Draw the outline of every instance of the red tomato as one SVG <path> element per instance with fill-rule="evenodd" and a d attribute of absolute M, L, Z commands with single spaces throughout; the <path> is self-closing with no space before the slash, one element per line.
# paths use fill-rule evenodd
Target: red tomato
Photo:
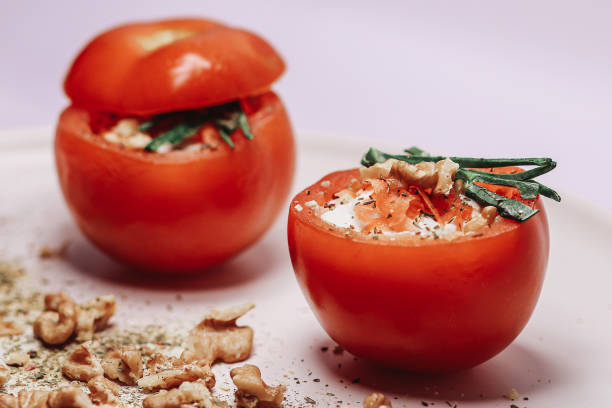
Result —
<path fill-rule="evenodd" d="M 255 138 L 248 140 L 241 135 L 234 137 L 235 150 L 223 143 L 216 150 L 182 151 L 160 154 L 124 149 L 106 142 L 99 136 L 93 134 L 90 127 L 91 113 L 81 108 L 69 107 L 61 115 L 56 134 L 55 149 L 60 185 L 73 215 L 82 231 L 98 246 L 108 254 L 140 269 L 161 272 L 195 272 L 218 263 L 251 244 L 267 229 L 278 214 L 289 192 L 294 166 L 294 144 L 289 121 L 283 105 L 275 94 L 268 93 L 251 99 L 250 106 L 258 108 L 247 116 Z"/>
<path fill-rule="evenodd" d="M 65 91 L 74 105 L 93 111 L 104 111 L 127 115 L 144 115 L 209 106 L 264 93 L 286 68 L 282 59 L 266 41 L 254 34 L 206 20 L 196 19 L 182 19 L 125 25 L 108 31 L 93 39 L 78 56 L 72 65 L 65 81 Z"/>
<path fill-rule="evenodd" d="M 332 194 L 346 188 L 354 178 L 359 179 L 359 170 L 334 172 L 323 179 L 331 182 L 331 186 L 323 187 L 320 181 L 298 194 L 291 203 L 288 222 L 288 237 L 290 254 L 297 279 L 311 306 L 325 330 L 340 345 L 356 355 L 380 364 L 418 372 L 448 372 L 472 367 L 496 355 L 513 341 L 526 324 L 534 308 L 541 289 L 548 258 L 549 242 L 547 218 L 539 201 L 529 203 L 542 211 L 522 224 L 506 218 L 495 222 L 489 230 L 476 237 L 465 236 L 452 240 L 437 239 L 377 240 L 358 234 L 346 235 L 344 230 L 325 223 L 305 203 L 314 199 L 321 205 L 332 198 Z"/>

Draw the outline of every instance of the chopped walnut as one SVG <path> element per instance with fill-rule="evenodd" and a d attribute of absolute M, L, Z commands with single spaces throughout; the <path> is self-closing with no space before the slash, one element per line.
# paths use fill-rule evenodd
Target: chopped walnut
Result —
<path fill-rule="evenodd" d="M 139 124 L 138 120 L 129 118 L 131 119 L 123 119 L 117 122 L 117 123 L 111 130 L 104 133 L 103 138 L 108 142 L 115 144 L 119 144 L 128 148 L 137 149 L 141 149 L 147 146 L 152 140 L 151 136 L 148 135 L 139 131 Z"/>
<path fill-rule="evenodd" d="M 18 367 L 26 365 L 29 362 L 30 358 L 28 354 L 27 353 L 19 352 L 14 352 L 10 354 L 9 354 L 7 358 L 6 364 L 10 366 L 18 366 Z"/>
<path fill-rule="evenodd" d="M 66 386 L 57 391 L 52 391 L 49 396 L 48 405 L 49 408 L 91 408 L 93 404 L 91 402 L 89 398 L 79 387 L 71 386 Z"/>
<path fill-rule="evenodd" d="M 118 397 L 119 393 L 119 386 L 115 383 L 101 376 L 97 376 L 88 381 L 87 385 L 90 392 L 90 399 L 97 405 L 103 405 L 120 406 L 122 405 Z"/>
<path fill-rule="evenodd" d="M 69 242 L 65 242 L 56 248 L 45 246 L 41 247 L 38 253 L 38 257 L 42 259 L 61 258 L 65 256 L 69 245 Z"/>
<path fill-rule="evenodd" d="M 482 209 L 480 214 L 475 215 L 472 219 L 465 224 L 464 229 L 464 233 L 475 232 L 486 226 L 490 226 L 494 222 L 497 215 L 497 209 L 493 206 L 487 206 Z"/>
<path fill-rule="evenodd" d="M 143 371 L 142 355 L 136 346 L 125 346 L 118 350 L 113 350 L 107 353 L 106 357 L 102 360 L 102 366 L 105 374 L 108 378 L 119 381 L 126 384 L 133 385 L 142 377 Z"/>
<path fill-rule="evenodd" d="M 14 395 L 8 394 L 0 394 L 0 408 L 20 408 L 19 405 L 18 399 Z"/>
<path fill-rule="evenodd" d="M 91 342 L 82 343 L 77 349 L 75 349 L 64 363 L 62 367 L 62 372 L 68 379 L 83 381 L 88 381 L 95 377 L 105 374 L 99 361 L 99 360 L 91 350 Z"/>
<path fill-rule="evenodd" d="M 182 367 L 163 371 L 146 376 L 137 381 L 139 387 L 155 390 L 160 389 L 168 389 L 176 387 L 185 382 L 190 382 L 199 380 L 205 384 L 208 388 L 212 389 L 215 384 L 215 377 L 209 365 L 185 364 Z"/>
<path fill-rule="evenodd" d="M 250 356 L 253 340 L 253 331 L 249 326 L 240 327 L 236 326 L 236 320 L 253 308 L 254 304 L 246 304 L 221 311 L 214 310 L 199 324 L 191 330 L 187 339 L 188 351 L 184 355 L 185 361 L 202 360 L 211 364 L 217 360 L 230 363 L 244 360 Z"/>
<path fill-rule="evenodd" d="M 163 390 L 156 394 L 148 397 L 143 400 L 143 408 L 182 408 L 195 406 L 205 408 L 218 408 L 227 407 L 226 403 L 219 403 L 213 399 L 209 390 L 206 386 L 198 382 L 184 382 L 178 388 L 168 391 Z"/>
<path fill-rule="evenodd" d="M 51 392 L 44 390 L 23 390 L 18 393 L 18 398 L 19 408 L 48 408 L 48 402 Z"/>
<path fill-rule="evenodd" d="M 364 399 L 363 406 L 365 408 L 391 408 L 392 405 L 389 399 L 385 397 L 382 393 L 375 392 L 370 394 Z"/>
<path fill-rule="evenodd" d="M 434 194 L 448 194 L 452 187 L 455 174 L 459 167 L 458 164 L 447 158 L 436 163 L 430 162 L 421 162 L 414 165 L 406 162 L 394 159 L 389 159 L 383 163 L 377 163 L 369 167 L 361 167 L 360 172 L 362 180 L 370 178 L 397 179 L 406 185 L 411 186 L 417 186 L 423 188 L 432 188 Z"/>
<path fill-rule="evenodd" d="M 235 368 L 230 371 L 230 375 L 237 388 L 235 396 L 238 407 L 245 407 L 250 408 L 258 406 L 276 407 L 280 406 L 284 398 L 285 387 L 281 385 L 274 387 L 268 385 L 262 380 L 260 369 L 253 365 L 247 365 Z"/>
<path fill-rule="evenodd" d="M 76 308 L 74 302 L 69 298 L 62 294 L 53 294 L 45 296 L 45 305 L 48 310 L 43 312 L 35 321 L 33 326 L 34 332 L 34 336 L 39 338 L 49 345 L 59 345 L 65 343 L 72 335 L 76 326 Z"/>
<path fill-rule="evenodd" d="M 20 335 L 24 333 L 23 329 L 15 324 L 14 322 L 4 320 L 4 319 L 0 318 L 0 337 L 7 337 L 9 336 Z"/>
<path fill-rule="evenodd" d="M 99 296 L 90 301 L 80 305 L 77 309 L 77 325 L 76 330 L 77 336 L 76 340 L 80 342 L 90 340 L 93 338 L 93 333 L 96 331 L 102 330 L 107 324 L 109 320 L 114 314 L 116 310 L 116 302 L 113 295 Z"/>
<path fill-rule="evenodd" d="M 10 375 L 10 370 L 8 366 L 1 360 L 0 361 L 0 386 L 4 385 L 8 380 Z"/>
<path fill-rule="evenodd" d="M 185 365 L 185 361 L 182 359 L 165 355 L 160 353 L 154 353 L 151 357 L 147 362 L 147 366 L 149 370 L 153 373 L 157 373 L 168 370 L 173 369 L 179 368 Z"/>
<path fill-rule="evenodd" d="M 77 306 L 71 298 L 62 293 L 54 293 L 45 295 L 45 311 L 37 318 L 34 324 L 34 335 L 49 345 L 59 345 L 65 343 L 76 331 L 76 339 L 80 342 L 91 340 L 95 331 L 103 329 L 116 310 L 115 296 L 109 295 L 98 297 L 91 301 Z"/>

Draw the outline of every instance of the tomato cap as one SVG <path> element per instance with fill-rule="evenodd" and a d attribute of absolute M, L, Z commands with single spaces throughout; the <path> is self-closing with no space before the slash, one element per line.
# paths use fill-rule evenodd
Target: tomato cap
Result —
<path fill-rule="evenodd" d="M 92 111 L 102 111 L 128 115 L 149 115 L 164 112 L 211 106 L 265 92 L 285 70 L 284 62 L 274 49 L 263 39 L 255 34 L 208 20 L 191 18 L 137 23 L 120 26 L 107 31 L 94 38 L 80 53 L 72 64 L 64 83 L 64 90 L 74 105 Z"/>

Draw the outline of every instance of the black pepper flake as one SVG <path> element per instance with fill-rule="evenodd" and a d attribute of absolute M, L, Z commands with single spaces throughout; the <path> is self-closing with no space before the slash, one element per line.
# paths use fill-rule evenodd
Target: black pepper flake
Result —
<path fill-rule="evenodd" d="M 361 379 L 360 378 L 356 378 L 352 380 L 352 384 L 355 384 L 360 383 Z"/>
<path fill-rule="evenodd" d="M 329 347 L 325 346 L 320 348 L 321 352 L 327 352 L 329 349 Z"/>
<path fill-rule="evenodd" d="M 341 346 L 336 346 L 333 351 L 334 354 L 342 354 L 344 350 Z"/>
<path fill-rule="evenodd" d="M 427 402 L 423 401 L 421 401 L 421 405 L 426 407 L 430 406 L 429 405 Z"/>
<path fill-rule="evenodd" d="M 310 195 L 311 193 L 310 189 L 309 191 L 308 189 L 306 192 L 306 195 Z"/>

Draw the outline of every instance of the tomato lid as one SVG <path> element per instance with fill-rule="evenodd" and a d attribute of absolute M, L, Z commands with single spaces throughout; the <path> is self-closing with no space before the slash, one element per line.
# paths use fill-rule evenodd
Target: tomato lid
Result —
<path fill-rule="evenodd" d="M 107 31 L 94 38 L 80 53 L 72 64 L 64 83 L 65 92 L 75 105 L 93 111 L 106 111 L 122 114 L 141 115 L 210 106 L 265 92 L 284 71 L 285 65 L 282 59 L 264 39 L 250 32 L 202 19 L 175 19 L 153 22 L 128 24 Z"/>

